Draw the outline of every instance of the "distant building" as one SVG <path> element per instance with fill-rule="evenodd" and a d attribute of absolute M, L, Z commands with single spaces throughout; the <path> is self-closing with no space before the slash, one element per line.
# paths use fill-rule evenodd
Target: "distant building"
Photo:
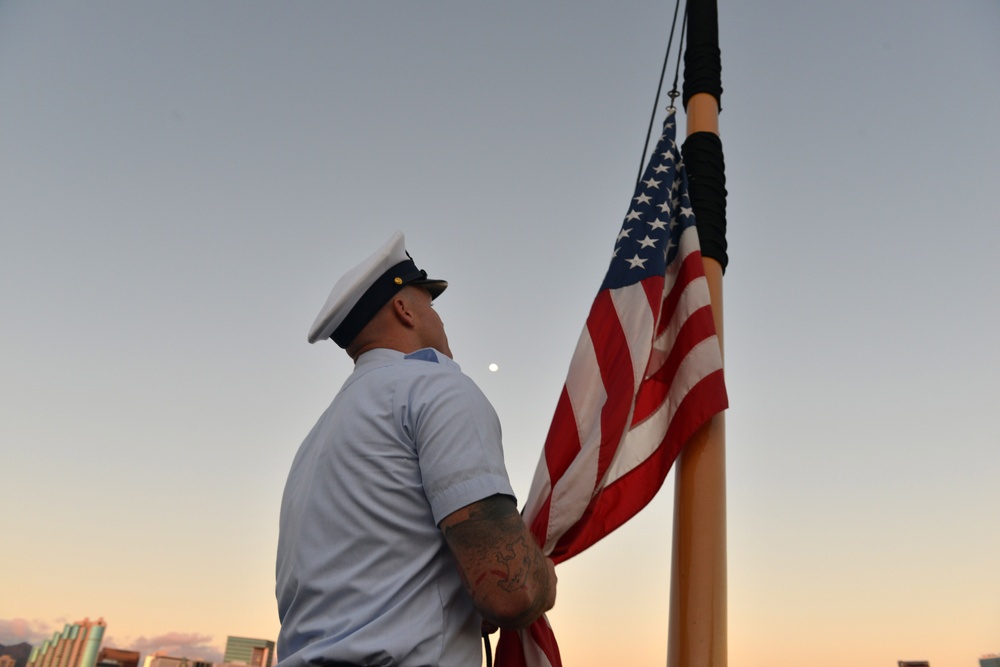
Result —
<path fill-rule="evenodd" d="M 13 664 L 9 667 L 26 667 L 30 655 L 33 647 L 29 644 L 25 642 L 12 645 L 0 645 L 0 656 L 5 656 L 13 659 Z M 7 664 L 7 661 L 3 661 L 0 665 Z"/>
<path fill-rule="evenodd" d="M 1000 655 L 994 654 L 989 654 L 982 656 L 979 660 L 980 667 L 1000 667 Z"/>
<path fill-rule="evenodd" d="M 138 667 L 140 656 L 139 652 L 112 648 L 102 648 L 98 654 L 97 659 L 97 667 Z"/>
<path fill-rule="evenodd" d="M 275 642 L 266 640 L 229 636 L 227 642 L 224 657 L 224 663 L 241 663 L 253 667 L 271 667 L 273 662 Z"/>
<path fill-rule="evenodd" d="M 103 619 L 91 622 L 88 618 L 73 624 L 66 624 L 62 632 L 55 632 L 52 638 L 45 641 L 40 645 L 33 648 L 26 667 L 96 667 L 97 655 L 106 626 Z"/>
<path fill-rule="evenodd" d="M 206 661 L 192 660 L 185 657 L 174 657 L 158 655 L 146 656 L 144 663 L 144 667 L 213 667 L 211 662 Z"/>

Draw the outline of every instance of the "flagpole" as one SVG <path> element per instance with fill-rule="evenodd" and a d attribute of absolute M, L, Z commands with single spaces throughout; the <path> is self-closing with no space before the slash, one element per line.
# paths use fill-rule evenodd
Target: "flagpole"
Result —
<path fill-rule="evenodd" d="M 726 529 L 725 432 L 724 413 L 717 413 L 684 447 L 675 464 L 676 469 L 667 667 L 728 667 L 727 613 L 727 552 Z M 698 65 L 705 69 L 704 49 L 718 53 L 717 11 L 714 0 L 691 0 L 688 5 L 688 27 L 691 38 L 685 58 L 685 101 L 688 137 L 699 132 L 719 135 L 719 98 L 721 94 L 721 64 L 709 56 L 710 81 L 698 80 L 693 91 L 688 90 L 692 57 L 703 59 Z M 703 248 L 703 262 L 712 302 L 712 310 L 720 347 L 723 343 L 722 263 L 716 257 L 707 256 Z M 722 218 L 724 230 L 724 188 L 723 184 Z M 721 256 L 725 257 L 723 232 Z"/>
<path fill-rule="evenodd" d="M 727 667 L 727 576 L 725 446 L 724 413 L 719 413 L 700 429 L 682 451 L 675 465 L 676 472 L 667 667 Z M 688 103 L 688 135 L 700 131 L 718 134 L 718 106 L 714 96 L 699 92 Z M 721 347 L 723 339 L 722 292 L 722 265 L 714 258 L 703 258 L 712 304 L 713 316 Z"/>

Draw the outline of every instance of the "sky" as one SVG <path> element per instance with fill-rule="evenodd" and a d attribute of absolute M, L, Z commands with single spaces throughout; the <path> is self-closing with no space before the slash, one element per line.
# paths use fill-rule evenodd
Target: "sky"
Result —
<path fill-rule="evenodd" d="M 278 624 L 273 592 L 278 507 L 286 473 L 299 444 L 350 371 L 350 361 L 334 344 L 307 345 L 307 331 L 336 279 L 400 228 L 418 265 L 452 284 L 438 303 L 456 359 L 493 402 L 502 421 L 510 480 L 523 503 L 576 341 L 604 273 L 638 170 L 674 7 L 662 2 L 546 2 L 38 2 L 0 1 L 0 517 L 0 644 L 38 641 L 67 622 L 104 617 L 107 646 L 219 659 L 227 635 L 276 638 Z M 729 661 L 744 667 L 892 665 L 898 660 L 929 660 L 933 667 L 976 667 L 979 655 L 1000 651 L 1000 350 L 1000 263 L 1000 122 L 1000 3 L 992 1 L 719 2 L 724 91 L 720 124 L 727 165 L 730 262 L 725 281 Z M 673 475 L 647 509 L 591 550 L 560 566 L 557 606 L 550 614 L 567 667 L 665 663 Z"/>

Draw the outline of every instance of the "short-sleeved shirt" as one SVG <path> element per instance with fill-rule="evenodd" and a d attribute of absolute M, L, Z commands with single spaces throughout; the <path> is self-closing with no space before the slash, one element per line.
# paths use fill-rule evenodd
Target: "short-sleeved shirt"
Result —
<path fill-rule="evenodd" d="M 351 376 L 297 451 L 282 499 L 276 573 L 276 593 L 281 624 L 277 647 L 281 667 L 300 667 L 335 662 L 385 666 L 467 666 L 481 663 L 480 617 L 464 589 L 456 565 L 437 524 L 457 509 L 496 494 L 514 495 L 504 466 L 499 419 L 483 393 L 452 359 L 429 348 L 408 355 L 392 350 L 375 348 L 359 357 Z"/>

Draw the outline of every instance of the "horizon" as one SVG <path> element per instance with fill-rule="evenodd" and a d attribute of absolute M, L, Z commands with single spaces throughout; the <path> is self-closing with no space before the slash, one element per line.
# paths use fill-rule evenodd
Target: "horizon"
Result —
<path fill-rule="evenodd" d="M 101 639 L 100 649 L 110 648 L 137 652 L 141 663 L 146 656 L 179 658 L 209 662 L 213 664 L 246 664 L 244 663 L 224 663 L 225 641 L 220 645 L 211 644 L 215 638 L 194 633 L 167 633 L 150 637 L 141 636 L 138 640 L 133 640 L 128 646 L 113 644 L 117 641 L 109 635 Z M 25 619 L 0 619 L 0 647 L 7 648 L 27 643 L 32 649 L 61 631 L 62 627 L 44 633 L 42 627 L 50 627 L 39 621 L 30 622 Z M 67 621 L 63 622 L 64 626 L 90 621 L 106 623 L 106 628 L 111 629 L 101 615 L 94 619 L 86 618 L 71 622 Z M 979 661 L 999 657 L 995 651 L 979 654 L 975 659 L 977 667 Z M 925 659 L 911 656 L 899 658 L 897 662 L 920 662 Z M 268 641 L 276 642 L 276 638 L 256 637 Z M 18 637 L 35 637 L 35 640 L 24 639 L 16 641 Z M 278 665 L 276 652 L 271 665 Z M 231 637 L 244 637 L 244 635 L 227 635 L 227 640 Z M 495 645 L 496 635 L 492 635 L 491 640 Z M 934 667 L 933 661 L 927 661 Z M 40 627 L 30 627 L 34 624 Z"/>

